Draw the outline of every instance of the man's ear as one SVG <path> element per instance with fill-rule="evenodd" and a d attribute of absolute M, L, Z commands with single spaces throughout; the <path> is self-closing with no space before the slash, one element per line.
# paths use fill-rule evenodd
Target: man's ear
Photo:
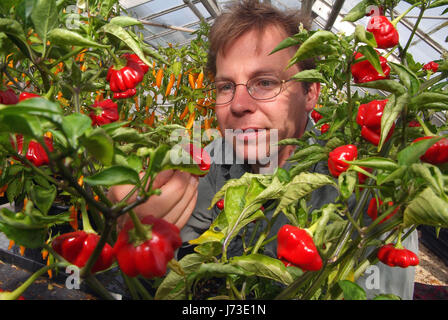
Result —
<path fill-rule="evenodd" d="M 311 112 L 316 104 L 318 100 L 320 92 L 320 83 L 318 82 L 314 83 L 311 83 L 311 84 L 306 95 L 306 110 L 307 112 Z"/>

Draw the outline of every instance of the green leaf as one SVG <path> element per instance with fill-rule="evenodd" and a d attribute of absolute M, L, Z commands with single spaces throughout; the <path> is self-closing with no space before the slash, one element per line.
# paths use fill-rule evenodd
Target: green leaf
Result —
<path fill-rule="evenodd" d="M 400 151 L 397 155 L 398 164 L 401 166 L 411 165 L 412 164 L 420 161 L 420 157 L 425 154 L 426 150 L 442 138 L 442 137 L 438 136 L 430 139 L 424 139 L 411 144 L 404 149 Z"/>
<path fill-rule="evenodd" d="M 379 74 L 384 76 L 383 69 L 382 69 L 378 54 L 374 48 L 370 46 L 362 46 L 357 50 L 366 58 Z"/>
<path fill-rule="evenodd" d="M 237 266 L 231 264 L 211 263 L 202 263 L 199 268 L 195 273 L 195 278 L 200 277 L 209 277 L 218 276 L 233 275 L 237 275 L 249 277 L 254 275 L 254 273 L 243 269 Z"/>
<path fill-rule="evenodd" d="M 338 185 L 340 193 L 340 195 L 344 198 L 342 199 L 347 199 L 353 194 L 355 186 L 356 186 L 357 178 L 357 173 L 353 171 L 346 171 L 339 175 L 338 180 Z"/>
<path fill-rule="evenodd" d="M 4 105 L 0 104 L 0 115 L 16 114 L 17 115 L 24 114 L 37 116 L 46 118 L 55 123 L 61 123 L 62 119 L 62 111 L 59 105 L 48 100 L 44 98 L 36 98 L 24 100 L 15 105 Z"/>
<path fill-rule="evenodd" d="M 113 18 L 109 21 L 109 22 L 117 25 L 123 27 L 125 27 L 137 25 L 142 25 L 142 23 L 136 19 L 132 17 L 128 16 L 117 16 Z"/>
<path fill-rule="evenodd" d="M 45 243 L 47 235 L 47 228 L 31 229 L 21 229 L 5 223 L 0 218 L 0 231 L 4 233 L 8 239 L 13 240 L 16 245 L 20 245 L 32 249 L 37 248 L 41 248 Z"/>
<path fill-rule="evenodd" d="M 400 300 L 402 299 L 398 296 L 393 294 L 379 294 L 381 295 L 377 295 L 372 299 L 375 300 Z"/>
<path fill-rule="evenodd" d="M 293 279 L 291 275 L 287 270 L 287 269 L 281 261 L 265 255 L 259 254 L 250 254 L 250 255 L 235 257 L 230 260 L 230 263 L 237 266 L 246 271 L 254 274 L 259 277 L 270 279 L 288 285 L 292 283 Z"/>
<path fill-rule="evenodd" d="M 334 180 L 326 175 L 315 173 L 302 172 L 298 175 L 294 176 L 291 182 L 285 186 L 285 190 L 275 211 L 273 215 L 274 217 L 281 211 L 289 205 L 295 202 L 319 188 L 326 185 L 331 185 L 336 187 Z"/>
<path fill-rule="evenodd" d="M 404 215 L 403 222 L 405 226 L 420 225 L 426 225 L 445 228 L 448 228 L 448 202 L 435 194 L 431 187 L 427 187 L 411 201 L 404 211 Z"/>
<path fill-rule="evenodd" d="M 78 140 L 91 126 L 92 121 L 91 121 L 90 117 L 84 114 L 79 113 L 75 113 L 70 115 L 63 118 L 62 123 L 62 129 L 67 138 L 67 139 L 70 144 L 72 148 L 76 149 L 79 145 Z"/>
<path fill-rule="evenodd" d="M 343 292 L 344 298 L 346 300 L 366 300 L 367 298 L 364 289 L 357 284 L 351 281 L 347 280 L 341 280 L 337 282 L 339 283 L 338 284 L 341 288 Z"/>
<path fill-rule="evenodd" d="M 290 66 L 299 61 L 315 57 L 322 55 L 327 55 L 331 53 L 335 52 L 334 48 L 327 43 L 330 42 L 337 43 L 337 36 L 333 33 L 329 31 L 323 30 L 319 30 L 307 39 L 299 48 L 291 60 L 288 66 Z"/>
<path fill-rule="evenodd" d="M 362 1 L 356 4 L 347 14 L 342 20 L 343 21 L 355 22 L 356 21 L 362 18 L 366 15 L 368 6 L 373 4 L 376 2 L 369 0 L 362 0 Z"/>
<path fill-rule="evenodd" d="M 181 276 L 173 271 L 170 271 L 158 287 L 154 298 L 157 300 L 173 300 L 186 299 L 185 292 L 185 279 Z M 194 254 L 189 254 L 183 257 L 179 262 L 182 268 L 187 275 L 197 271 L 200 267 L 200 266 L 210 259 L 199 254 L 193 253 Z"/>
<path fill-rule="evenodd" d="M 58 13 L 55 1 L 41 0 L 36 0 L 34 4 L 33 10 L 31 14 L 31 19 L 34 25 L 36 32 L 42 40 L 45 49 L 47 41 L 47 36 L 48 32 L 57 26 L 58 22 Z"/>
<path fill-rule="evenodd" d="M 393 80 L 375 80 L 377 81 L 373 81 L 362 83 L 352 84 L 356 86 L 375 89 L 382 90 L 393 93 L 394 94 L 398 96 L 403 94 L 407 92 L 407 91 L 406 87 L 402 85 L 398 82 Z"/>
<path fill-rule="evenodd" d="M 95 41 L 84 37 L 76 32 L 65 29 L 59 28 L 55 28 L 49 32 L 48 37 L 51 43 L 58 45 L 69 46 L 77 46 L 85 48 L 91 48 L 89 47 L 98 48 L 106 48 L 110 46 L 104 45 L 99 43 Z"/>
<path fill-rule="evenodd" d="M 105 165 L 110 165 L 112 162 L 114 154 L 113 140 L 102 128 L 98 127 L 91 131 L 91 132 L 80 138 L 82 144 L 93 157 Z"/>
<path fill-rule="evenodd" d="M 377 47 L 377 43 L 375 39 L 375 38 L 371 32 L 367 32 L 364 26 L 357 24 L 355 30 L 355 37 L 358 42 L 362 42 L 368 45 L 373 48 L 375 48 Z"/>
<path fill-rule="evenodd" d="M 24 114 L 19 115 L 17 114 L 7 114 L 0 118 L 0 131 L 2 132 L 17 133 L 32 137 L 41 137 L 43 134 L 41 123 L 37 117 Z"/>
<path fill-rule="evenodd" d="M 315 82 L 328 83 L 328 82 L 324 77 L 318 70 L 314 69 L 310 70 L 307 70 L 301 71 L 297 73 L 293 76 L 291 78 L 297 81 L 306 82 Z"/>
<path fill-rule="evenodd" d="M 107 168 L 100 172 L 91 176 L 84 177 L 84 182 L 91 185 L 100 185 L 108 187 L 116 185 L 122 185 L 126 184 L 139 185 L 140 181 L 139 174 L 131 168 L 124 166 L 113 166 L 108 168 Z"/>
<path fill-rule="evenodd" d="M 419 78 L 415 75 L 415 73 L 405 66 L 401 64 L 399 64 L 395 63 L 391 61 L 389 62 L 388 62 L 392 69 L 398 76 L 400 80 L 400 82 L 408 89 L 408 93 L 411 97 L 417 93 L 420 86 L 420 82 Z"/>
<path fill-rule="evenodd" d="M 120 26 L 113 23 L 109 23 L 105 25 L 102 28 L 105 32 L 113 36 L 118 38 L 128 46 L 131 50 L 135 52 L 143 62 L 149 66 L 153 66 L 152 65 L 146 58 L 139 43 L 130 35 L 128 31 Z"/>
<path fill-rule="evenodd" d="M 289 37 L 281 41 L 274 49 L 270 54 L 272 54 L 283 49 L 293 46 L 297 46 L 301 43 L 298 37 L 297 37 L 291 36 L 293 37 Z"/>
<path fill-rule="evenodd" d="M 27 42 L 24 31 L 21 24 L 15 20 L 6 18 L 0 18 L 0 32 L 4 32 L 17 47 L 21 50 L 23 54 L 29 58 L 31 58 L 33 54 L 32 51 Z"/>
<path fill-rule="evenodd" d="M 405 106 L 408 104 L 409 99 L 409 95 L 406 93 L 398 96 L 394 99 L 391 97 L 386 104 L 384 108 L 382 117 L 381 118 L 381 136 L 380 141 L 378 147 L 378 151 L 380 151 L 387 138 L 388 135 L 393 125 Z"/>
<path fill-rule="evenodd" d="M 46 215 L 51 207 L 56 197 L 57 191 L 55 186 L 53 185 L 48 188 L 45 188 L 38 185 L 34 185 L 30 193 L 31 200 L 42 213 L 42 214 Z"/>
<path fill-rule="evenodd" d="M 397 163 L 394 161 L 388 158 L 378 157 L 369 157 L 367 158 L 354 160 L 352 161 L 345 161 L 348 163 L 352 165 L 354 165 L 376 169 L 391 171 L 395 170 L 399 167 Z"/>
<path fill-rule="evenodd" d="M 439 103 L 448 104 L 448 96 L 447 94 L 432 92 L 423 92 L 410 100 L 410 107 L 413 108 L 420 108 L 425 105 L 427 104 L 434 103 Z"/>
<path fill-rule="evenodd" d="M 440 7 L 441 6 L 448 5 L 448 0 L 437 0 L 433 2 L 432 2 L 429 7 L 430 8 Z"/>
<path fill-rule="evenodd" d="M 161 171 L 163 167 L 163 162 L 166 156 L 169 155 L 170 147 L 167 145 L 163 144 L 159 146 L 158 145 L 157 149 L 150 154 L 150 163 L 148 169 L 149 171 L 153 173 L 157 173 Z"/>

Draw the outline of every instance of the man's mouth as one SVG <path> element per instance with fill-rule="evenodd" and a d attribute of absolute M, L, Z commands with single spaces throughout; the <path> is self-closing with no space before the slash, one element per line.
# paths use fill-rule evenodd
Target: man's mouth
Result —
<path fill-rule="evenodd" d="M 264 128 L 242 128 L 240 129 L 235 129 L 234 132 L 234 137 L 238 140 L 245 140 L 243 141 L 253 140 L 258 138 L 265 137 L 267 134 L 268 130 Z"/>

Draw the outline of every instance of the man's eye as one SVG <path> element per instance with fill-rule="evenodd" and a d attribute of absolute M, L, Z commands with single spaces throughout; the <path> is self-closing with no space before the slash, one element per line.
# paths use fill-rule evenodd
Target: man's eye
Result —
<path fill-rule="evenodd" d="M 231 82 L 227 82 L 225 83 L 217 83 L 216 86 L 217 91 L 223 93 L 221 92 L 226 92 L 234 90 L 233 89 L 233 84 Z"/>
<path fill-rule="evenodd" d="M 255 82 L 255 86 L 260 88 L 263 89 L 267 89 L 274 88 L 278 85 L 278 81 L 277 80 L 269 79 L 259 79 Z"/>

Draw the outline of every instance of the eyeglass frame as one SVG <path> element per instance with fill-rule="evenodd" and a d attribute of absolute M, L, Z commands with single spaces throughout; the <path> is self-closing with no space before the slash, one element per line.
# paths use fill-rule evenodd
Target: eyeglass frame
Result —
<path fill-rule="evenodd" d="M 254 100 L 261 101 L 269 100 L 274 98 L 278 96 L 283 90 L 283 85 L 288 82 L 292 80 L 294 80 L 294 78 L 290 78 L 286 80 L 282 79 L 283 80 L 277 79 L 280 80 L 280 89 L 278 93 L 271 97 L 267 98 L 261 98 L 263 99 L 253 97 L 249 90 L 248 83 L 252 80 L 257 78 L 261 76 L 258 76 L 247 80 L 246 84 L 242 83 L 236 83 L 232 81 L 229 80 L 228 81 L 234 85 L 233 89 L 232 98 L 228 101 L 224 103 L 214 103 L 216 105 L 224 105 L 230 103 L 234 99 L 236 91 L 236 86 L 241 85 L 245 86 L 248 93 Z M 214 81 L 213 86 L 210 90 L 216 90 L 215 82 Z M 228 80 L 225 80 L 221 80 L 223 81 L 227 81 Z"/>

